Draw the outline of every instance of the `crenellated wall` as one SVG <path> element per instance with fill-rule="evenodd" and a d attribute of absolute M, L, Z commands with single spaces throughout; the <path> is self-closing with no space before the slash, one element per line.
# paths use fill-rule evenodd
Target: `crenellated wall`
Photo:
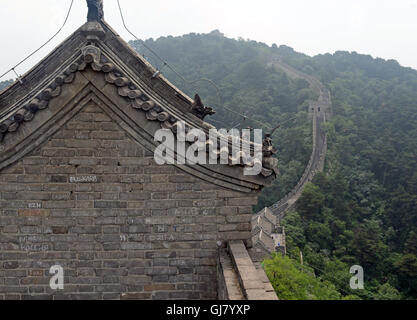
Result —
<path fill-rule="evenodd" d="M 324 167 L 327 150 L 327 136 L 320 126 L 324 123 L 332 116 L 332 105 L 330 92 L 319 80 L 312 76 L 301 72 L 284 63 L 279 59 L 274 58 L 270 64 L 272 66 L 276 66 L 282 69 L 292 77 L 298 78 L 302 78 L 309 82 L 310 86 L 319 93 L 319 99 L 315 102 L 309 104 L 309 117 L 312 121 L 312 138 L 313 144 L 311 156 L 302 176 L 298 181 L 297 185 L 285 196 L 276 203 L 269 207 L 277 216 L 281 218 L 289 211 L 295 207 L 296 202 L 302 194 L 305 184 L 313 179 L 316 173 L 322 171 Z"/>

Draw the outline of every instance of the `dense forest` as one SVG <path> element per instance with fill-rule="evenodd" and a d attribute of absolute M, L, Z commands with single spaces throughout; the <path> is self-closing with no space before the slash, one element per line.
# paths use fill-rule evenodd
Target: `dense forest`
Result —
<path fill-rule="evenodd" d="M 302 250 L 308 262 L 318 270 L 318 275 L 324 278 L 339 274 L 343 280 L 343 270 L 356 263 L 361 265 L 365 271 L 366 290 L 354 292 L 362 298 L 379 299 L 417 298 L 417 292 L 417 98 L 417 71 L 402 67 L 395 61 L 386 61 L 355 53 L 339 52 L 308 58 L 282 46 L 279 50 L 285 61 L 304 72 L 316 75 L 332 92 L 334 118 L 326 126 L 329 142 L 329 151 L 326 172 L 320 175 L 306 188 L 295 212 L 288 215 L 284 222 L 288 229 L 291 250 L 295 255 L 297 250 Z M 350 292 L 345 284 L 344 291 Z"/>
<path fill-rule="evenodd" d="M 324 126 L 328 136 L 329 149 L 324 173 L 319 175 L 306 187 L 295 211 L 288 214 L 282 222 L 287 231 L 288 258 L 276 256 L 264 264 L 279 296 L 294 299 L 417 299 L 417 75 L 417 71 L 402 67 L 395 61 L 378 59 L 352 52 L 339 52 L 311 57 L 298 53 L 286 46 L 269 46 L 254 41 L 227 39 L 218 30 L 208 34 L 191 34 L 180 37 L 167 37 L 146 40 L 146 45 L 155 50 L 185 77 L 187 83 L 159 61 L 138 41 L 131 44 L 164 73 L 175 84 L 191 96 L 198 91 L 205 101 L 218 111 L 211 121 L 218 127 L 256 127 L 268 131 L 270 127 L 283 123 L 273 138 L 278 154 L 280 174 L 273 186 L 264 190 L 257 209 L 273 204 L 294 186 L 302 173 L 311 153 L 311 125 L 307 116 L 308 101 L 318 97 L 305 80 L 295 80 L 270 66 L 271 58 L 277 56 L 298 70 L 316 76 L 332 93 L 334 117 Z M 365 290 L 350 290 L 350 267 L 355 264 L 364 268 Z M 219 97 L 215 88 L 205 81 L 191 82 L 202 78 L 209 78 L 215 82 L 221 93 Z M 224 109 L 222 105 L 247 116 L 246 118 Z M 299 262 L 300 250 L 305 258 L 302 266 Z M 284 277 L 279 279 L 280 271 L 286 270 Z M 286 276 L 293 280 L 282 281 Z M 293 116 L 297 120 L 288 122 Z"/>
<path fill-rule="evenodd" d="M 328 150 L 325 171 L 307 185 L 295 211 L 287 214 L 282 223 L 286 227 L 288 257 L 275 256 L 263 264 L 280 299 L 417 299 L 417 71 L 402 67 L 395 61 L 378 59 L 356 53 L 339 52 L 311 57 L 298 53 L 286 46 L 273 46 L 242 39 L 227 39 L 218 30 L 207 34 L 191 34 L 180 37 L 165 37 L 147 40 L 146 45 L 154 50 L 186 79 L 180 77 L 137 41 L 130 43 L 172 82 L 192 97 L 197 91 L 205 104 L 213 107 L 217 114 L 206 119 L 219 128 L 261 128 L 266 132 L 277 125 L 282 124 L 272 138 L 278 150 L 279 174 L 273 185 L 263 190 L 257 210 L 274 203 L 291 190 L 301 176 L 310 156 L 312 145 L 311 123 L 308 119 L 308 102 L 317 98 L 317 94 L 306 81 L 292 78 L 269 63 L 273 57 L 278 57 L 298 70 L 316 76 L 331 91 L 333 103 L 333 118 L 323 126 L 328 136 Z M 355 264 L 363 266 L 365 277 L 365 290 L 351 290 L 349 286 L 350 267 Z M 211 79 L 215 85 L 203 79 Z M 300 252 L 304 258 L 301 265 Z"/>
<path fill-rule="evenodd" d="M 283 124 L 273 135 L 274 146 L 278 149 L 277 156 L 280 162 L 279 168 L 280 172 L 279 177 L 272 187 L 262 194 L 256 211 L 277 201 L 288 193 L 301 177 L 310 157 L 312 149 L 312 128 L 308 118 L 309 100 L 316 100 L 319 94 L 310 88 L 308 82 L 302 79 L 292 79 L 284 72 L 270 66 L 269 61 L 273 53 L 267 45 L 253 41 L 227 39 L 217 30 L 207 34 L 191 34 L 181 37 L 169 37 L 146 41 L 146 46 L 157 52 L 159 56 L 167 60 L 171 66 L 183 76 L 184 80 L 167 67 L 139 42 L 130 43 L 140 52 L 172 82 L 192 97 L 197 91 L 205 104 L 215 108 L 217 114 L 205 120 L 220 128 L 258 128 L 268 132 L 279 124 Z M 211 79 L 216 84 L 214 85 L 204 79 Z"/>

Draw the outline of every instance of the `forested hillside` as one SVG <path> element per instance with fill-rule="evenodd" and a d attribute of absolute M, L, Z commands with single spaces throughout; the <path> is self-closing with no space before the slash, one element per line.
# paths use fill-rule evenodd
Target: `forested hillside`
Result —
<path fill-rule="evenodd" d="M 149 40 L 145 43 L 171 64 L 189 82 L 185 82 L 155 57 L 138 42 L 131 43 L 137 50 L 145 55 L 153 65 L 161 70 L 168 79 L 192 97 L 198 92 L 204 103 L 215 108 L 216 114 L 205 119 L 219 128 L 245 128 L 250 127 L 263 129 L 266 133 L 278 124 L 283 124 L 273 136 L 274 144 L 278 150 L 280 177 L 271 188 L 264 192 L 256 209 L 260 209 L 277 201 L 290 191 L 302 175 L 312 150 L 312 128 L 308 118 L 308 101 L 317 99 L 317 92 L 309 88 L 308 82 L 301 79 L 292 79 L 279 70 L 267 66 L 272 52 L 270 48 L 264 44 L 253 41 L 235 40 L 226 38 L 218 31 L 214 31 L 209 34 L 191 34 L 181 37 L 171 37 L 161 38 L 156 41 Z M 220 92 L 220 96 L 215 87 L 203 78 L 213 80 Z M 227 110 L 222 106 L 249 117 L 245 118 Z"/>
<path fill-rule="evenodd" d="M 218 30 L 208 34 L 192 34 L 181 37 L 168 37 L 146 41 L 148 45 L 168 61 L 189 81 L 204 78 L 212 79 L 221 90 L 221 100 L 217 97 L 215 89 L 207 82 L 190 85 L 184 82 L 166 67 L 161 70 L 171 81 L 191 95 L 198 91 L 205 101 L 217 110 L 212 123 L 219 127 L 247 126 L 268 128 L 296 116 L 296 122 L 287 122 L 273 137 L 278 150 L 280 174 L 274 186 L 264 190 L 258 209 L 276 201 L 294 186 L 302 173 L 311 152 L 311 128 L 307 116 L 308 100 L 317 97 L 304 81 L 290 79 L 286 74 L 268 67 L 268 62 L 272 56 L 279 55 L 285 62 L 306 73 L 316 76 L 332 91 L 334 118 L 324 127 L 328 135 L 329 149 L 325 172 L 308 185 L 299 202 L 297 212 L 289 213 L 283 222 L 286 227 L 290 257 L 298 259 L 300 249 L 304 255 L 304 263 L 312 267 L 317 277 L 325 283 L 331 283 L 338 291 L 341 297 L 371 299 L 417 298 L 417 89 L 417 71 L 402 67 L 395 61 L 387 61 L 356 53 L 340 52 L 312 57 L 301 54 L 286 46 L 271 47 L 252 41 L 226 39 Z M 360 264 L 365 270 L 365 290 L 354 291 L 349 288 L 349 268 L 354 264 Z M 156 66 L 163 67 L 162 63 L 156 59 L 139 43 L 135 41 L 134 46 Z M 222 108 L 222 104 L 263 123 L 246 120 Z M 294 266 L 301 267 L 293 260 Z"/>
<path fill-rule="evenodd" d="M 402 298 L 416 298 L 417 294 L 417 100 L 417 71 L 401 67 L 396 61 L 386 61 L 355 53 L 340 52 L 309 58 L 295 53 L 288 48 L 280 48 L 285 61 L 305 72 L 319 76 L 323 82 L 332 92 L 334 117 L 326 128 L 329 140 L 329 150 L 326 175 L 319 175 L 305 191 L 298 205 L 298 210 L 286 218 L 292 249 L 297 247 L 304 251 L 308 261 L 323 271 L 323 276 L 337 272 L 356 262 L 364 267 L 368 291 L 361 294 L 367 298 L 383 297 L 388 298 L 401 297 L 394 288 L 400 291 Z"/>

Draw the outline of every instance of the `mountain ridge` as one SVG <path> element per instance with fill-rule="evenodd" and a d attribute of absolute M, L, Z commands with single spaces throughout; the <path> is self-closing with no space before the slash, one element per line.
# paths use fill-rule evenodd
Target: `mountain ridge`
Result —
<path fill-rule="evenodd" d="M 283 61 L 299 71 L 316 76 L 332 92 L 333 118 L 322 126 L 328 137 L 328 151 L 323 175 L 319 173 L 305 188 L 297 204 L 297 209 L 287 215 L 282 222 L 286 228 L 289 257 L 299 257 L 299 251 L 303 252 L 304 262 L 314 268 L 317 277 L 341 287 L 334 277 L 344 279 L 342 290 L 363 299 L 417 298 L 417 245 L 417 140 L 417 71 L 408 67 L 402 67 L 398 62 L 345 51 L 311 57 L 297 52 L 286 46 L 269 46 L 255 41 L 235 40 L 223 37 L 219 34 L 191 34 L 180 37 L 162 38 L 145 42 L 189 79 L 212 78 L 221 89 L 224 104 L 265 124 L 263 130 L 294 117 L 295 121 L 278 130 L 272 140 L 277 147 L 280 171 L 277 182 L 264 190 L 255 209 L 258 210 L 275 202 L 285 195 L 299 180 L 311 154 L 311 124 L 308 119 L 308 104 L 317 97 L 305 81 L 292 79 L 283 72 L 266 67 L 269 56 L 279 55 Z M 197 90 L 203 98 L 219 112 L 212 119 L 221 121 L 230 127 L 240 123 L 240 127 L 258 125 L 225 112 L 215 98 L 215 91 L 210 88 L 190 88 L 164 67 L 162 72 L 176 85 L 191 95 Z M 349 267 L 356 264 L 365 268 L 365 290 L 355 292 L 349 288 Z M 148 55 L 138 42 L 132 42 L 138 51 Z M 150 58 L 155 65 L 159 62 Z"/>

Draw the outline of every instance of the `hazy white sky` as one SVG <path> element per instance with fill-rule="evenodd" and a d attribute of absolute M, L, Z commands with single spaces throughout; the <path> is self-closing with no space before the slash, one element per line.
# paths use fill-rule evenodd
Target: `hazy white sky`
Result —
<path fill-rule="evenodd" d="M 154 0 L 150 1 L 132 0 L 120 0 L 128 27 L 141 39 L 169 35 L 180 35 L 192 32 L 205 33 L 218 29 L 229 37 L 235 38 L 240 37 L 278 45 L 284 44 L 306 54 L 313 55 L 341 50 L 355 51 L 387 59 L 396 59 L 404 66 L 410 66 L 417 70 L 417 0 L 178 0 Z M 63 22 L 71 0 L 0 0 L 0 28 L 1 32 L 0 69 L 1 74 L 43 43 L 56 32 Z M 76 0 L 67 24 L 60 35 L 51 43 L 18 69 L 19 74 L 25 72 L 86 21 L 87 8 L 85 0 Z M 131 39 L 122 26 L 116 0 L 104 0 L 105 16 L 106 21 L 127 40 Z"/>

